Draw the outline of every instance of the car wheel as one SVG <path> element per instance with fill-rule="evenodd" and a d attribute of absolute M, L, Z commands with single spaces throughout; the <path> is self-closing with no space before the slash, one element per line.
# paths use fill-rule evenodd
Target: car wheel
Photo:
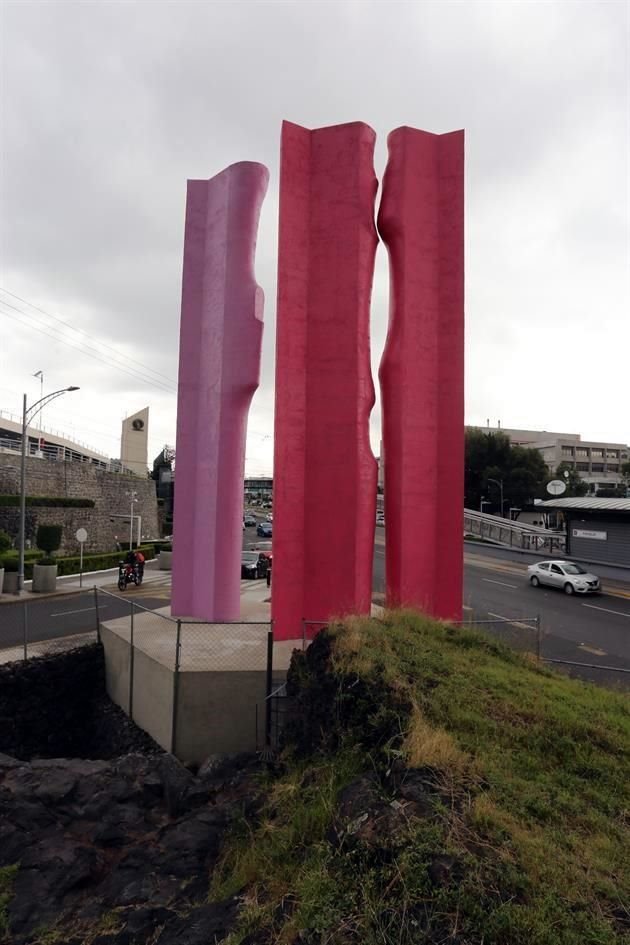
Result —
<path fill-rule="evenodd" d="M 535 575 L 531 577 L 530 582 L 533 587 L 538 587 L 540 586 L 540 582 L 537 576 L 535 576 Z"/>
<path fill-rule="evenodd" d="M 574 593 L 574 588 L 572 584 L 568 582 L 564 584 L 564 590 L 565 594 L 569 595 L 573 595 Z"/>

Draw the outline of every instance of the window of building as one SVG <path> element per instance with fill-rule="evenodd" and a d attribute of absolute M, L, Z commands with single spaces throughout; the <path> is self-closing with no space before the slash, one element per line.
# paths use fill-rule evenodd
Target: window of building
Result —
<path fill-rule="evenodd" d="M 579 471 L 584 472 L 588 472 L 589 470 L 589 463 L 577 462 L 576 465 L 576 469 Z"/>
<path fill-rule="evenodd" d="M 607 458 L 612 459 L 618 459 L 619 455 L 619 451 L 615 450 L 608 450 L 607 453 Z"/>
<path fill-rule="evenodd" d="M 611 463 L 609 462 L 607 466 L 608 471 L 610 472 L 617 473 L 619 470 L 619 464 L 617 463 Z"/>
<path fill-rule="evenodd" d="M 581 457 L 588 457 L 589 453 L 587 448 L 583 447 L 576 447 L 576 451 L 575 452 L 576 456 Z"/>
<path fill-rule="evenodd" d="M 597 458 L 599 459 L 604 457 L 604 450 L 599 448 L 593 448 L 591 452 L 592 458 Z"/>
<path fill-rule="evenodd" d="M 604 464 L 602 463 L 593 463 L 592 466 L 592 472 L 604 472 Z"/>
<path fill-rule="evenodd" d="M 573 448 L 564 446 L 562 448 L 562 456 L 566 456 L 571 457 L 573 456 Z"/>

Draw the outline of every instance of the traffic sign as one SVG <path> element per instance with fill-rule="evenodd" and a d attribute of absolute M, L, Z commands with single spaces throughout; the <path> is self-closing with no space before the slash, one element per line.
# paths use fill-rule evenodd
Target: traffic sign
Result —
<path fill-rule="evenodd" d="M 558 480 L 551 480 L 547 485 L 547 489 L 548 493 L 555 496 L 562 495 L 566 490 L 566 485 L 564 481 Z"/>
<path fill-rule="evenodd" d="M 80 528 L 76 531 L 75 536 L 76 540 L 80 543 L 84 543 L 88 538 L 88 534 L 85 528 Z"/>

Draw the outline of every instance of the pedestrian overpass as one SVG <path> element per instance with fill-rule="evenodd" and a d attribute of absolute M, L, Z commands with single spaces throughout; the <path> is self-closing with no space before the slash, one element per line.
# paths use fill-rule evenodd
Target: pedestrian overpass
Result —
<path fill-rule="evenodd" d="M 542 556 L 566 552 L 566 536 L 562 533 L 527 523 L 521 523 L 491 514 L 464 508 L 464 535 L 519 550 L 539 552 Z"/>

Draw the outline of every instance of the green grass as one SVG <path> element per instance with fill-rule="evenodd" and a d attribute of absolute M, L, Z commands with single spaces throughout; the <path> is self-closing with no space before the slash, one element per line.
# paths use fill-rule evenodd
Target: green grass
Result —
<path fill-rule="evenodd" d="M 537 666 L 476 632 L 448 627 L 409 613 L 390 613 L 380 620 L 349 620 L 331 628 L 325 670 L 304 664 L 298 671 L 303 678 L 305 711 L 318 715 L 299 755 L 288 755 L 286 774 L 271 784 L 267 803 L 257 823 L 243 823 L 231 840 L 210 885 L 211 900 L 238 893 L 244 902 L 239 925 L 225 945 L 255 942 L 293 943 L 301 931 L 309 943 L 390 945 L 455 942 L 465 945 L 616 945 L 630 941 L 630 707 L 625 696 L 566 678 Z M 410 820 L 402 835 L 376 848 L 360 842 L 336 848 L 327 840 L 339 791 L 361 772 L 377 772 L 387 797 L 387 772 L 394 760 L 430 771 L 440 792 L 434 818 Z M 440 853 L 452 856 L 457 864 L 452 879 L 440 887 L 431 884 L 427 867 Z M 311 738 L 319 725 L 323 731 L 321 748 Z"/>
<path fill-rule="evenodd" d="M 13 894 L 13 883 L 18 870 L 18 864 L 0 867 L 0 937 L 5 936 L 8 932 L 8 914 L 7 909 Z"/>

